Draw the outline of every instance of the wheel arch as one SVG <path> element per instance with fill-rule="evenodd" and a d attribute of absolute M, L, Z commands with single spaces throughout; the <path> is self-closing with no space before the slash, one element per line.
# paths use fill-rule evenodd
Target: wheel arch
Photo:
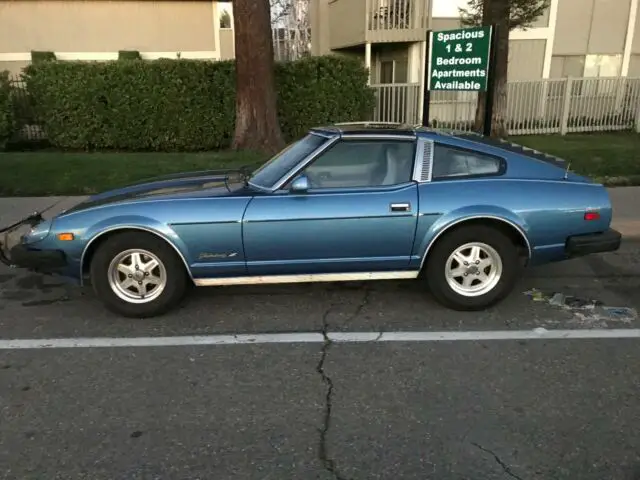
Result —
<path fill-rule="evenodd" d="M 420 270 L 423 270 L 430 252 L 435 245 L 439 241 L 451 232 L 474 225 L 481 225 L 491 227 L 496 229 L 503 233 L 512 240 L 514 244 L 519 248 L 520 255 L 526 263 L 530 262 L 533 252 L 531 244 L 523 228 L 515 222 L 500 216 L 494 215 L 478 215 L 476 216 L 460 218 L 450 223 L 442 228 L 436 233 L 428 244 L 426 248 L 421 261 Z"/>
<path fill-rule="evenodd" d="M 172 247 L 172 248 L 181 260 L 190 279 L 193 281 L 192 273 L 188 263 L 184 255 L 177 246 L 162 234 L 155 230 L 147 227 L 137 226 L 116 226 L 102 231 L 93 236 L 87 243 L 82 253 L 80 263 L 81 282 L 84 286 L 87 280 L 92 259 L 99 246 L 103 244 L 106 240 L 118 234 L 126 232 L 135 232 L 135 231 L 148 233 L 160 239 Z"/>

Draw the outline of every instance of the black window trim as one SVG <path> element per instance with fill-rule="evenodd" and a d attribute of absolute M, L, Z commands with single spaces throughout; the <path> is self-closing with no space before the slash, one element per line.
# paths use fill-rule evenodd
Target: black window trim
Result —
<path fill-rule="evenodd" d="M 304 170 L 312 165 L 325 154 L 343 142 L 351 142 L 368 143 L 372 142 L 385 143 L 412 143 L 412 161 L 411 176 L 407 182 L 391 185 L 364 186 L 358 187 L 336 187 L 309 189 L 313 193 L 338 193 L 356 190 L 369 191 L 390 190 L 407 184 L 414 183 L 413 173 L 415 166 L 416 158 L 417 140 L 416 136 L 392 135 L 368 136 L 362 135 L 345 135 L 339 137 L 325 148 L 315 154 L 311 160 L 301 162 L 301 164 L 277 190 L 281 192 L 289 192 L 288 187 L 293 180 Z"/>
<path fill-rule="evenodd" d="M 472 155 L 491 158 L 495 159 L 499 161 L 499 168 L 497 172 L 493 173 L 486 173 L 440 177 L 434 177 L 432 174 L 431 182 L 454 181 L 459 180 L 476 179 L 498 177 L 505 175 L 507 168 L 507 163 L 504 157 L 494 154 L 476 150 L 470 148 L 449 144 L 434 140 L 434 149 L 432 163 L 432 173 L 434 169 L 437 159 L 437 150 L 438 146 L 465 153 Z"/>

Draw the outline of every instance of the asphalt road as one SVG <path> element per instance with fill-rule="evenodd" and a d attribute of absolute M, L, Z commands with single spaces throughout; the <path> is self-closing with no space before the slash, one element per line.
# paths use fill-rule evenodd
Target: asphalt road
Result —
<path fill-rule="evenodd" d="M 640 338 L 366 343 L 333 343 L 0 350 L 0 478 L 15 479 L 445 479 L 566 479 L 595 480 L 640 479 L 639 386 Z M 440 308 L 412 282 L 199 289 L 180 310 L 164 317 L 140 321 L 121 319 L 107 313 L 89 292 L 64 284 L 59 279 L 0 269 L 0 339 L 41 339 L 91 337 L 143 337 L 281 332 L 368 332 L 427 331 L 441 332 L 549 329 L 640 329 L 640 243 L 626 242 L 619 252 L 532 270 L 504 303 L 484 313 L 459 313 Z M 563 301 L 556 293 L 580 297 Z"/>

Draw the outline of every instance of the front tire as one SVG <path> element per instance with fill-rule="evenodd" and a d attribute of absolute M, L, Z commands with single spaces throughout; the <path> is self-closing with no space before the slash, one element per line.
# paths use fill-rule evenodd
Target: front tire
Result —
<path fill-rule="evenodd" d="M 521 263 L 518 249 L 511 239 L 497 229 L 481 225 L 460 227 L 439 239 L 429 254 L 426 267 L 426 279 L 433 295 L 439 303 L 454 310 L 467 311 L 482 310 L 494 305 L 506 297 L 512 290 L 521 270 Z"/>
<path fill-rule="evenodd" d="M 152 234 L 141 232 L 123 232 L 110 237 L 99 246 L 92 260 L 90 268 L 91 283 L 97 296 L 111 312 L 130 318 L 146 318 L 161 315 L 176 306 L 186 294 L 189 278 L 182 262 L 174 250 L 163 240 Z"/>

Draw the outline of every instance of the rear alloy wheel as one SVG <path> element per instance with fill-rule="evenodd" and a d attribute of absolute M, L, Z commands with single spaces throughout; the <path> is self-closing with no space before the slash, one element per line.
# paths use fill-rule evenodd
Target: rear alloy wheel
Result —
<path fill-rule="evenodd" d="M 429 254 L 426 270 L 427 281 L 436 300 L 447 307 L 457 310 L 480 310 L 490 307 L 507 296 L 512 289 L 520 271 L 522 263 L 518 256 L 518 249 L 509 238 L 497 229 L 480 225 L 458 228 L 439 239 Z"/>
<path fill-rule="evenodd" d="M 189 280 L 181 260 L 167 243 L 154 235 L 137 232 L 125 232 L 110 237 L 99 247 L 93 258 L 91 265 L 91 281 L 96 294 L 109 310 L 126 317 L 145 318 L 159 315 L 176 306 L 186 293 Z"/>

